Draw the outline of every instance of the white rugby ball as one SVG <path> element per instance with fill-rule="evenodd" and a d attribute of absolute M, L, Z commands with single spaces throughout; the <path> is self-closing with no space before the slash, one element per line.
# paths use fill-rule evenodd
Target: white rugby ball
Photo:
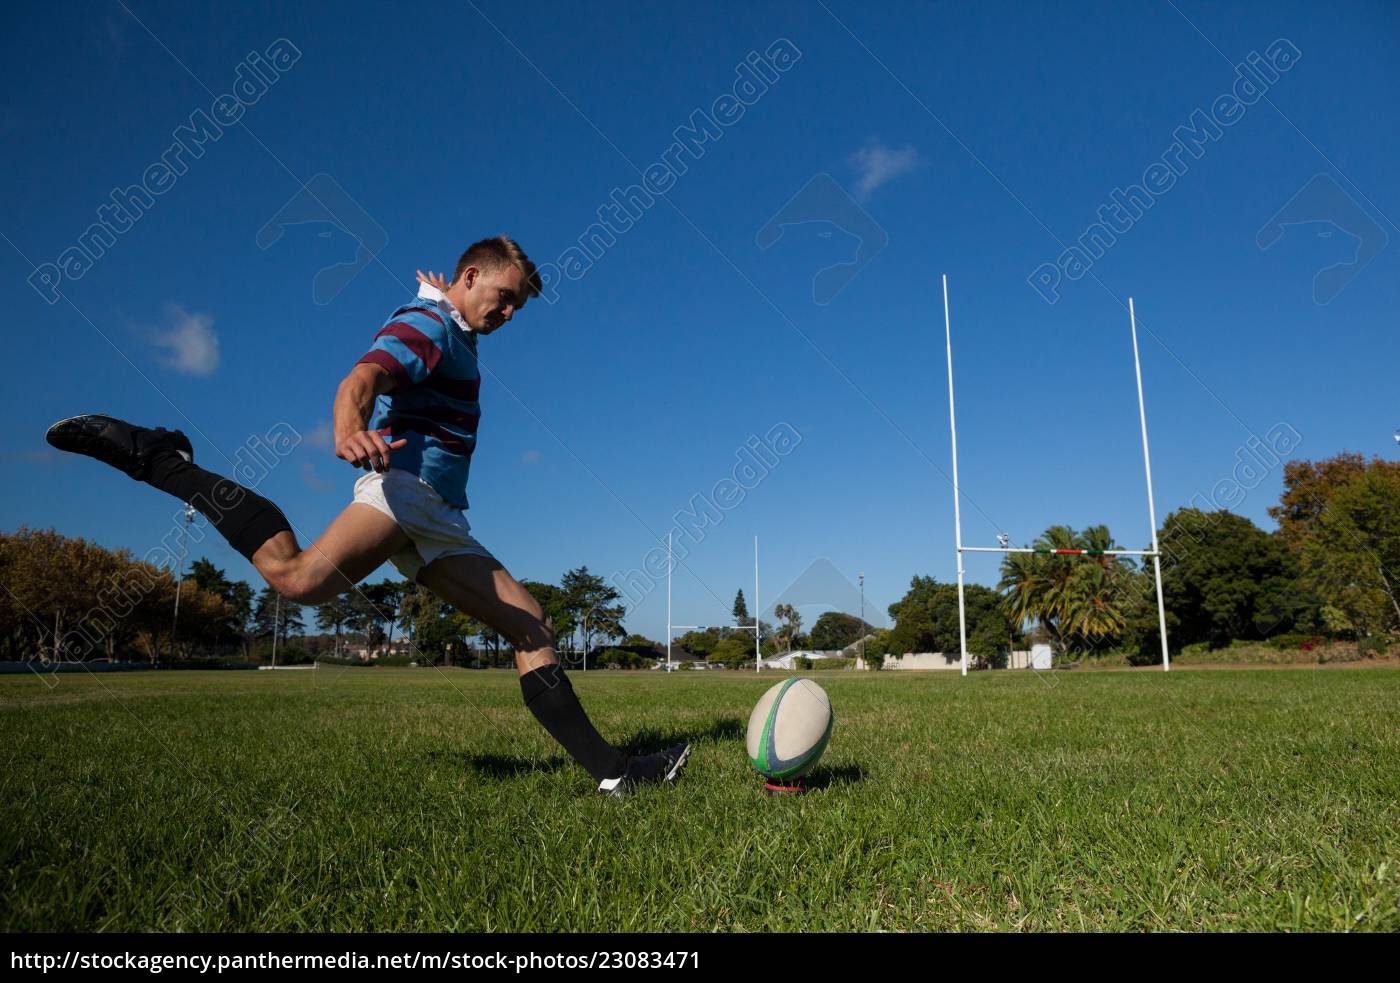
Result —
<path fill-rule="evenodd" d="M 800 777 L 814 767 L 828 744 L 834 721 L 830 700 L 824 690 L 809 678 L 789 678 L 770 688 L 758 702 L 751 714 L 747 734 L 747 751 L 750 764 L 760 773 L 770 778 L 786 781 Z"/>

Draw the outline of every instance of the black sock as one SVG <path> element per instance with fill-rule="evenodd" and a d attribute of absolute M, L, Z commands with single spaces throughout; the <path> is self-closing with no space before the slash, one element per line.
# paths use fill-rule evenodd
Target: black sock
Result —
<path fill-rule="evenodd" d="M 217 531 L 241 554 L 250 560 L 261 545 L 277 533 L 291 528 L 285 517 L 275 504 L 233 481 L 198 467 L 173 451 L 159 456 L 148 465 L 143 481 L 188 503 L 208 518 Z"/>
<path fill-rule="evenodd" d="M 592 725 L 578 700 L 562 667 L 555 663 L 520 676 L 520 683 L 526 706 L 541 724 L 596 781 L 619 777 L 625 765 L 626 757 L 606 742 Z"/>

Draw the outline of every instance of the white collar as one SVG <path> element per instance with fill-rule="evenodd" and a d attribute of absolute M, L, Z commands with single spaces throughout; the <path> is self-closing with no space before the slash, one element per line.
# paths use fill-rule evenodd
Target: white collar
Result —
<path fill-rule="evenodd" d="M 468 333 L 474 333 L 474 331 L 459 312 L 442 291 L 430 284 L 421 282 L 417 296 L 421 299 L 426 299 L 439 302 L 445 306 L 458 326 Z"/>

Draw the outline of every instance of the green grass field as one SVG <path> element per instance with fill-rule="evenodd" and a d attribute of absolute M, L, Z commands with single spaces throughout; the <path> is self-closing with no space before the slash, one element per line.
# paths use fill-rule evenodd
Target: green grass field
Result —
<path fill-rule="evenodd" d="M 514 676 L 503 672 L 323 668 L 281 672 L 183 672 L 0 678 L 3 858 L 0 927 L 8 931 L 61 930 L 1159 930 L 1400 930 L 1400 670 L 1181 671 L 1173 673 L 818 674 L 836 706 L 837 726 L 813 790 L 799 799 L 769 800 L 743 758 L 748 709 L 778 675 L 618 673 L 574 674 L 576 689 L 606 736 L 637 746 L 688 737 L 696 746 L 681 783 L 621 801 L 602 800 L 523 709 Z"/>

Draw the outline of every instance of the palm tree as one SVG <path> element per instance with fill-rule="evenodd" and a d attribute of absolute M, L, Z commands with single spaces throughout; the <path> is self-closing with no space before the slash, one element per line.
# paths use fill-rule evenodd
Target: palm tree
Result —
<path fill-rule="evenodd" d="M 1125 580 L 1132 575 L 1133 567 L 1113 556 L 1074 556 L 1039 553 L 1006 554 L 1001 566 L 1002 578 L 997 588 L 1005 593 L 1004 610 L 1017 625 L 1037 623 L 1044 627 L 1058 651 L 1063 652 L 1092 646 L 1120 634 L 1126 625 Z M 1105 550 L 1117 548 L 1107 527 L 1099 525 L 1078 532 L 1067 526 L 1051 526 L 1033 544 L 1037 550 Z"/>
<path fill-rule="evenodd" d="M 801 623 L 801 616 L 792 605 L 783 603 L 774 607 L 774 616 L 784 623 L 778 635 L 783 644 L 783 651 L 790 651 L 795 635 L 800 631 Z"/>

